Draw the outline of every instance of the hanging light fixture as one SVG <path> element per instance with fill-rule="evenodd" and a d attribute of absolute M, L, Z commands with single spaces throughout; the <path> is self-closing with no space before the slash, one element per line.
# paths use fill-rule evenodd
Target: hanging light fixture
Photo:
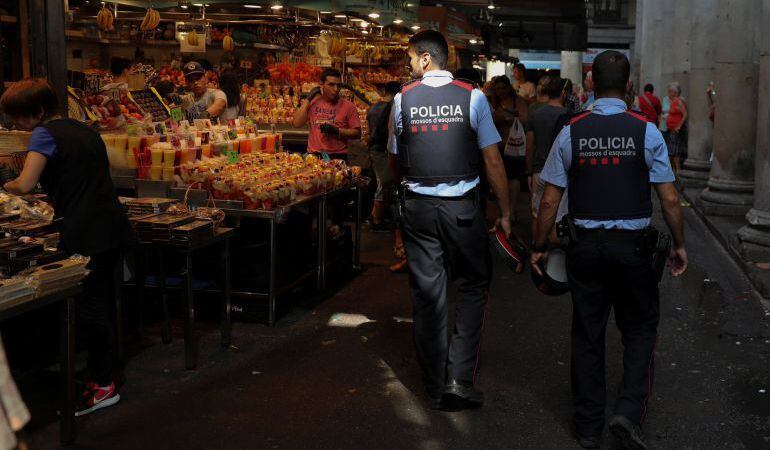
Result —
<path fill-rule="evenodd" d="M 411 27 L 412 30 L 416 30 L 415 31 L 420 29 L 420 26 L 416 24 Z"/>
<path fill-rule="evenodd" d="M 493 1 L 491 0 L 490 1 L 487 7 L 490 10 L 494 10 L 496 8 Z"/>
<path fill-rule="evenodd" d="M 380 15 L 377 11 L 373 11 L 368 14 L 369 19 L 370 18 L 373 19 L 377 19 L 381 16 Z"/>
<path fill-rule="evenodd" d="M 403 21 L 400 17 L 396 16 L 397 17 L 393 20 L 393 24 L 402 24 L 403 22 Z"/>
<path fill-rule="evenodd" d="M 178 7 L 185 10 L 189 8 L 190 4 L 190 1 L 188 0 L 179 0 L 178 3 Z"/>
<path fill-rule="evenodd" d="M 283 6 L 280 2 L 276 2 L 272 4 L 270 8 L 273 10 L 277 11 L 282 9 L 283 7 Z"/>

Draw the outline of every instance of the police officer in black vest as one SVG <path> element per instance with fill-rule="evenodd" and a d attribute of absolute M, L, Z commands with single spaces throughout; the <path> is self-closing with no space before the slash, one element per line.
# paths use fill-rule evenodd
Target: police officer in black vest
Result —
<path fill-rule="evenodd" d="M 404 240 L 409 270 L 413 304 L 415 344 L 427 391 L 433 408 L 457 409 L 480 406 L 483 402 L 483 395 L 474 388 L 478 373 L 479 349 L 491 272 L 485 216 L 479 205 L 482 159 L 488 178 L 497 198 L 501 213 L 496 225 L 509 234 L 510 228 L 507 182 L 497 145 L 500 140 L 485 95 L 468 82 L 454 79 L 445 69 L 448 57 L 448 46 L 444 37 L 437 31 L 423 31 L 410 38 L 408 52 L 414 81 L 405 85 L 394 99 L 391 116 L 391 136 L 389 144 L 392 168 L 403 176 L 404 196 Z M 451 276 L 460 291 L 451 343 L 447 342 L 447 281 Z"/>
<path fill-rule="evenodd" d="M 91 257 L 88 266 L 90 273 L 84 281 L 84 293 L 76 302 L 76 324 L 85 337 L 88 352 L 88 379 L 75 414 L 81 416 L 115 404 L 121 399 L 111 375 L 115 360 L 116 337 L 111 313 L 114 303 L 114 273 L 120 262 L 121 248 L 133 241 L 130 225 L 117 197 L 110 175 L 105 145 L 98 132 L 78 121 L 59 117 L 57 113 L 58 103 L 54 90 L 46 80 L 37 78 L 23 80 L 12 84 L 0 98 L 0 109 L 12 119 L 17 128 L 32 131 L 28 145 L 28 152 L 20 177 L 3 185 L 8 192 L 21 195 L 31 192 L 39 181 L 52 203 L 55 211 L 54 221 L 60 234 L 59 248 L 69 253 Z"/>
<path fill-rule="evenodd" d="M 665 220 L 673 236 L 674 244 L 669 253 L 657 256 L 663 261 L 668 258 L 673 276 L 681 275 L 687 266 L 682 217 L 678 195 L 673 184 L 675 178 L 668 161 L 666 146 L 658 129 L 641 115 L 627 110 L 624 98 L 629 79 L 630 67 L 627 57 L 616 51 L 606 51 L 597 56 L 593 64 L 593 78 L 597 98 L 592 110 L 575 115 L 558 136 L 541 176 L 547 184 L 541 203 L 535 242 L 531 259 L 533 270 L 540 271 L 537 265 L 547 257 L 547 237 L 554 224 L 558 206 L 565 188 L 568 192 L 573 234 L 567 253 L 567 270 L 573 304 L 571 343 L 571 374 L 574 405 L 574 420 L 579 442 L 584 448 L 598 448 L 605 423 L 605 331 L 610 311 L 614 308 L 617 325 L 622 335 L 624 348 L 624 371 L 609 428 L 627 448 L 645 449 L 640 427 L 645 418 L 653 379 L 653 364 L 659 318 L 658 272 L 653 268 L 659 233 L 650 227 L 652 211 L 651 189 L 655 188 L 661 203 Z"/>

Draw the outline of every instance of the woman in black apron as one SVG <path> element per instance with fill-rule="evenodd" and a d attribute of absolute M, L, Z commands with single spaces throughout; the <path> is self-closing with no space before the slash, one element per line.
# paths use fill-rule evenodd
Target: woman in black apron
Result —
<path fill-rule="evenodd" d="M 32 132 L 28 146 L 28 153 L 20 177 L 3 185 L 6 191 L 19 195 L 29 194 L 39 182 L 55 208 L 55 220 L 60 236 L 60 248 L 66 252 L 91 257 L 87 268 L 91 271 L 84 283 L 84 293 L 76 303 L 77 323 L 87 342 L 89 379 L 75 415 L 84 415 L 114 404 L 120 400 L 112 376 L 115 355 L 116 339 L 111 313 L 114 302 L 114 273 L 120 261 L 121 249 L 131 241 L 131 229 L 110 177 L 105 146 L 98 132 L 78 121 L 60 117 L 57 112 L 58 100 L 55 92 L 46 79 L 23 79 L 11 85 L 0 98 L 0 108 L 14 123 L 17 128 Z"/>

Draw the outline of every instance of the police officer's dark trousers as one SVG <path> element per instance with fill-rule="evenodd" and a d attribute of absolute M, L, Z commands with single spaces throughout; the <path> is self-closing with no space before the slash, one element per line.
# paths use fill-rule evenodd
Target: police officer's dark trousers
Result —
<path fill-rule="evenodd" d="M 491 274 L 491 266 L 486 225 L 476 191 L 462 198 L 445 199 L 406 193 L 404 215 L 404 241 L 410 275 L 410 281 L 414 320 L 413 326 L 416 348 L 428 394 L 433 397 L 439 397 L 448 378 L 469 385 L 475 382 L 479 361 L 479 349 Z M 459 296 L 456 308 L 456 321 L 450 344 L 447 338 L 448 307 L 447 302 L 447 281 L 450 275 L 458 288 Z"/>
<path fill-rule="evenodd" d="M 653 380 L 653 362 L 659 318 L 659 301 L 657 281 L 648 256 L 639 251 L 639 233 L 610 230 L 579 230 L 579 242 L 571 244 L 568 251 L 567 268 L 573 303 L 573 314 L 571 338 L 571 379 L 575 411 L 575 426 L 581 436 L 597 436 L 602 433 L 605 421 L 605 332 L 610 310 L 614 309 L 616 325 L 621 333 L 624 348 L 623 361 L 623 376 L 613 412 L 641 424 L 644 420 Z"/>

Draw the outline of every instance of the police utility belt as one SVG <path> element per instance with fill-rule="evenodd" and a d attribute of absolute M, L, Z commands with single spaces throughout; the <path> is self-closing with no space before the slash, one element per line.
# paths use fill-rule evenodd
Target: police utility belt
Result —
<path fill-rule="evenodd" d="M 649 259 L 652 268 L 655 272 L 659 282 L 662 278 L 670 252 L 672 241 L 670 234 L 662 232 L 651 226 L 641 230 L 606 229 L 588 229 L 576 226 L 573 218 L 566 214 L 557 225 L 557 235 L 568 239 L 570 243 L 576 243 L 580 242 L 581 238 L 593 234 L 622 235 L 635 239 L 635 249 L 638 254 Z"/>

